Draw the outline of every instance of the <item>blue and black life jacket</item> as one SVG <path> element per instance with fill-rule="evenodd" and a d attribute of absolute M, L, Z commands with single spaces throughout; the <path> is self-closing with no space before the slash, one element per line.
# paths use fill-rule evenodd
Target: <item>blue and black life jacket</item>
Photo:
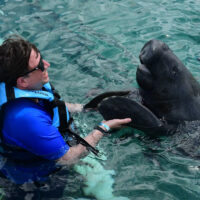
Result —
<path fill-rule="evenodd" d="M 1 117 L 0 128 L 0 133 L 2 128 L 3 122 L 3 113 L 4 107 L 8 102 L 13 100 L 17 98 L 43 99 L 48 101 L 53 113 L 53 120 L 52 125 L 56 127 L 64 138 L 66 134 L 69 136 L 67 142 L 70 146 L 75 143 L 75 144 L 80 143 L 85 146 L 95 154 L 97 154 L 99 150 L 97 150 L 89 144 L 75 132 L 73 122 L 73 118 L 71 117 L 69 112 L 66 106 L 64 101 L 63 101 L 58 93 L 55 89 L 50 83 L 46 83 L 43 87 L 42 90 L 22 90 L 18 88 L 14 87 L 10 87 L 10 86 L 2 82 L 0 84 L 0 113 Z M 2 132 L 0 135 L 1 137 L 2 143 L 3 141 Z M 69 141 L 73 141 L 72 143 Z"/>
<path fill-rule="evenodd" d="M 70 116 L 69 112 L 65 104 L 65 102 L 60 99 L 60 95 L 56 92 L 54 88 L 50 83 L 46 83 L 43 87 L 42 90 L 22 90 L 18 88 L 14 87 L 11 87 L 6 84 L 2 82 L 0 84 L 0 106 L 2 110 L 6 103 L 15 99 L 20 98 L 27 98 L 34 99 L 32 98 L 47 100 L 49 103 L 53 112 L 53 121 L 52 125 L 59 129 L 60 133 L 64 134 L 67 130 L 69 128 Z"/>

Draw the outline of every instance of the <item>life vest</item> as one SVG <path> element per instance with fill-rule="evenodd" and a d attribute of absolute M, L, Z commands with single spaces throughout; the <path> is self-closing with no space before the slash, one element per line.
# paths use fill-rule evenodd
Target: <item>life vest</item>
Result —
<path fill-rule="evenodd" d="M 32 98 L 48 100 L 53 111 L 53 120 L 52 125 L 56 127 L 64 138 L 67 139 L 67 143 L 71 146 L 79 143 L 85 146 L 89 150 L 93 152 L 93 153 L 97 155 L 98 154 L 98 150 L 93 147 L 89 144 L 75 132 L 74 128 L 73 119 L 70 115 L 70 114 L 64 101 L 61 100 L 60 96 L 56 91 L 54 87 L 48 82 L 43 86 L 42 90 L 22 90 L 18 88 L 9 86 L 3 82 L 1 82 L 0 85 L 0 115 L 3 116 L 2 112 L 4 105 L 10 101 L 11 101 L 18 98 Z M 3 121 L 1 118 L 0 127 L 0 132 L 1 132 Z M 1 140 L 3 140 L 3 137 L 1 137 Z"/>
<path fill-rule="evenodd" d="M 53 120 L 52 125 L 59 129 L 60 132 L 62 133 L 66 132 L 66 128 L 67 129 L 69 124 L 68 123 L 70 120 L 70 115 L 68 110 L 65 104 L 65 102 L 60 99 L 60 95 L 56 92 L 54 87 L 49 83 L 47 83 L 43 86 L 42 90 L 22 90 L 18 88 L 14 87 L 10 87 L 6 84 L 2 82 L 0 84 L 0 107 L 1 107 L 10 101 L 19 98 L 34 98 L 47 100 L 49 101 L 53 111 Z"/>

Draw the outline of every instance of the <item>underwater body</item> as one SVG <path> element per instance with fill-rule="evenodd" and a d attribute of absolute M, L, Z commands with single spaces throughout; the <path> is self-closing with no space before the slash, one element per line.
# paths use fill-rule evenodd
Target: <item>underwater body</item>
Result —
<path fill-rule="evenodd" d="M 50 62 L 49 74 L 52 82 L 65 100 L 71 102 L 86 103 L 96 95 L 110 90 L 127 90 L 138 87 L 135 77 L 137 68 L 140 63 L 139 58 L 140 50 L 146 42 L 152 39 L 160 40 L 166 43 L 189 70 L 198 82 L 200 81 L 199 59 L 200 55 L 199 48 L 200 41 L 199 36 L 199 1 L 167 1 L 163 0 L 143 1 L 109 1 L 105 0 L 101 1 L 59 0 L 51 2 L 46 0 L 14 1 L 0 1 L 0 39 L 2 40 L 11 34 L 19 34 L 37 45 L 46 60 Z M 149 139 L 144 132 L 133 129 L 124 129 L 104 138 L 98 146 L 104 156 L 99 158 L 90 154 L 88 158 L 74 167 L 78 169 L 65 167 L 54 175 L 47 183 L 46 187 L 33 189 L 27 192 L 23 188 L 19 191 L 7 180 L 1 179 L 2 198 L 9 194 L 20 199 L 21 194 L 29 198 L 33 196 L 43 199 L 57 198 L 80 199 L 99 199 L 108 197 L 112 198 L 145 199 L 199 199 L 200 183 L 199 161 L 198 157 L 199 149 L 199 122 L 193 122 L 181 126 L 176 134 L 169 137 L 164 136 L 157 139 Z M 75 114 L 76 125 L 83 136 L 87 134 L 102 120 L 102 116 L 95 112 Z M 193 152 L 197 152 L 195 158 L 188 156 L 188 151 L 184 147 L 190 145 L 195 141 Z M 108 192 L 102 193 L 97 184 L 101 183 L 108 188 Z M 98 171 L 92 171 L 94 165 Z M 91 178 L 92 174 L 97 176 Z"/>

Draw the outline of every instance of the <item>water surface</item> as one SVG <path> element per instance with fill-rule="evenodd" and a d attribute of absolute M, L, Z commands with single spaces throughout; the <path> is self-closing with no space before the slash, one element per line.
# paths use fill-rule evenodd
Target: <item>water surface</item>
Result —
<path fill-rule="evenodd" d="M 199 0 L 136 0 L 56 0 L 52 1 L 46 0 L 0 0 L 0 39 L 4 39 L 11 34 L 19 34 L 37 45 L 43 55 L 51 64 L 49 71 L 51 80 L 66 101 L 85 103 L 92 98 L 91 94 L 112 90 L 130 89 L 137 86 L 135 75 L 136 69 L 139 63 L 138 55 L 144 43 L 153 38 L 166 42 L 169 46 L 190 70 L 196 79 L 200 81 L 199 76 L 200 72 L 198 59 L 200 55 L 199 47 L 200 41 L 200 21 Z M 135 130 L 126 129 L 108 138 L 103 138 L 98 147 L 104 152 L 106 159 L 93 158 L 106 170 L 112 170 L 111 177 L 114 181 L 112 185 L 113 195 L 117 197 L 127 197 L 128 199 L 147 200 L 153 199 L 160 200 L 168 199 L 173 200 L 199 199 L 200 192 L 200 173 L 198 168 L 200 162 L 181 153 L 177 154 L 175 148 L 181 144 L 180 135 L 169 138 L 163 138 L 159 141 L 152 141 L 146 138 L 144 134 Z M 83 190 L 85 183 L 85 177 L 71 169 L 64 169 L 51 184 L 55 192 L 49 192 L 47 188 L 37 192 L 41 199 L 60 199 L 59 194 L 63 192 L 62 199 L 98 199 L 93 194 L 87 195 Z M 73 116 L 77 121 L 77 125 L 84 136 L 103 118 L 96 113 L 86 113 Z M 64 192 L 58 189 L 62 182 L 64 186 Z M 191 131 L 198 136 L 199 129 Z M 31 192 L 27 198 L 32 199 Z M 6 188 L 11 188 L 7 182 Z"/>

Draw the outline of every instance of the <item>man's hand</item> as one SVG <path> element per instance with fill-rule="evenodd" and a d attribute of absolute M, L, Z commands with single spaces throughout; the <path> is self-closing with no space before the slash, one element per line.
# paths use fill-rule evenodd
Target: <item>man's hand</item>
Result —
<path fill-rule="evenodd" d="M 109 126 L 110 129 L 120 128 L 124 125 L 132 121 L 131 118 L 126 118 L 124 119 L 115 119 L 106 121 L 102 121 L 102 123 L 107 124 L 105 125 Z M 103 126 L 102 128 L 104 128 Z"/>

